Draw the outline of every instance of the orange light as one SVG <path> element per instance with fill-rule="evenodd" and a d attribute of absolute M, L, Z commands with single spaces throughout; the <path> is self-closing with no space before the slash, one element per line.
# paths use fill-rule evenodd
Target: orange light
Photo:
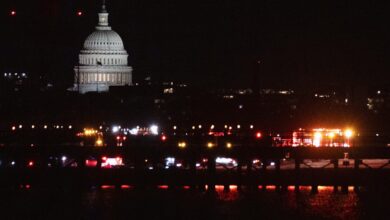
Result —
<path fill-rule="evenodd" d="M 232 143 L 228 142 L 227 144 L 226 142 L 226 146 L 228 149 L 232 148 Z"/>
<path fill-rule="evenodd" d="M 344 131 L 344 134 L 346 138 L 351 138 L 353 135 L 353 131 L 350 129 L 348 129 Z"/>
<path fill-rule="evenodd" d="M 96 146 L 103 146 L 103 140 L 99 138 L 98 138 L 95 143 Z"/>
<path fill-rule="evenodd" d="M 185 148 L 186 146 L 186 142 L 179 142 L 178 145 L 179 148 Z"/>
<path fill-rule="evenodd" d="M 208 148 L 213 148 L 214 146 L 215 145 L 211 142 L 208 142 L 207 145 Z"/>

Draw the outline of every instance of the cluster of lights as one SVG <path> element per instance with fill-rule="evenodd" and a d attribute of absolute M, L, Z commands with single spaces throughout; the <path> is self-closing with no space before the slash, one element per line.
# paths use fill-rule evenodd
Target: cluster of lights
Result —
<path fill-rule="evenodd" d="M 138 126 L 131 128 L 122 128 L 121 126 L 115 125 L 111 127 L 111 132 L 115 134 L 119 133 L 120 132 L 126 135 L 128 134 L 133 135 L 158 135 L 159 133 L 159 126 L 153 124 L 148 127 L 142 127 Z"/>
<path fill-rule="evenodd" d="M 182 141 L 184 142 L 179 142 L 178 145 L 179 148 L 186 148 L 186 142 Z"/>
<path fill-rule="evenodd" d="M 85 136 L 94 136 L 98 134 L 98 131 L 93 129 L 87 128 L 85 128 L 83 134 Z"/>
<path fill-rule="evenodd" d="M 339 129 L 314 129 L 313 140 L 312 139 L 313 145 L 313 146 L 317 147 L 321 147 L 319 146 L 323 145 L 322 140 L 326 138 L 328 138 L 330 142 L 330 146 L 334 146 L 333 145 L 332 141 L 338 136 L 340 137 L 344 136 L 346 140 L 346 143 L 343 144 L 343 146 L 348 147 L 350 146 L 349 140 L 354 136 L 354 133 L 352 129 L 346 129 L 343 131 L 342 131 Z"/>

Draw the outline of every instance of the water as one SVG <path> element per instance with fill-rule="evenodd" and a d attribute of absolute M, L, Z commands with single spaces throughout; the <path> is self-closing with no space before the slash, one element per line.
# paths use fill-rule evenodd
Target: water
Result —
<path fill-rule="evenodd" d="M 357 194 L 351 191 L 347 193 L 334 193 L 331 187 L 320 187 L 318 194 L 312 194 L 309 188 L 302 188 L 299 194 L 290 189 L 286 192 L 281 193 L 269 188 L 265 191 L 247 192 L 238 192 L 235 187 L 229 192 L 224 192 L 221 187 L 217 187 L 216 193 L 210 193 L 185 189 L 177 190 L 170 190 L 165 188 L 144 190 L 126 189 L 117 190 L 108 187 L 104 189 L 95 189 L 80 191 L 33 189 L 1 190 L 0 209 L 1 219 L 385 219 L 390 210 L 387 206 L 390 193 L 374 193 L 362 192 Z"/>

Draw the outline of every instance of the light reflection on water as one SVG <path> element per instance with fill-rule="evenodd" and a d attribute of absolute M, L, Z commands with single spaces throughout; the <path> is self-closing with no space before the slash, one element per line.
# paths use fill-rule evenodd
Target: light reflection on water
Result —
<path fill-rule="evenodd" d="M 381 204 L 387 204 L 385 198 L 390 198 L 390 193 L 384 195 L 363 193 L 357 194 L 350 188 L 348 193 L 334 192 L 333 187 L 325 186 L 318 186 L 318 193 L 313 194 L 310 187 L 301 187 L 297 194 L 294 186 L 288 186 L 286 191 L 282 192 L 278 191 L 276 186 L 267 186 L 265 190 L 251 191 L 244 187 L 240 191 L 236 185 L 230 185 L 228 191 L 221 185 L 216 185 L 214 194 L 206 191 L 191 190 L 188 186 L 173 190 L 166 186 L 157 187 L 153 189 L 135 189 L 131 186 L 122 186 L 117 189 L 112 186 L 105 186 L 84 191 L 54 190 L 34 189 L 34 188 L 10 191 L 1 191 L 0 208 L 4 216 L 22 218 L 71 218 L 128 219 L 132 218 L 137 219 L 143 218 L 148 219 L 205 219 L 216 218 L 239 219 L 287 219 L 313 219 L 345 219 L 372 218 L 379 219 L 383 213 L 387 213 L 387 207 Z M 19 208 L 21 212 L 12 212 L 15 208 Z"/>

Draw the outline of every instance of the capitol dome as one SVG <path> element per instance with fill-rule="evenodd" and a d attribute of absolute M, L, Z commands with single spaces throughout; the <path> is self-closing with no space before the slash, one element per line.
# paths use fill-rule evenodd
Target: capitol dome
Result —
<path fill-rule="evenodd" d="M 92 50 L 111 51 L 123 51 L 124 47 L 123 42 L 119 34 L 112 30 L 96 30 L 96 31 L 89 35 L 86 40 L 85 40 L 83 49 L 86 50 Z"/>
<path fill-rule="evenodd" d="M 75 66 L 75 84 L 72 90 L 76 90 L 81 93 L 92 92 L 107 92 L 110 86 L 121 86 L 132 85 L 132 67 L 128 65 L 128 54 L 124 47 L 123 41 L 119 34 L 111 29 L 108 22 L 108 13 L 106 10 L 105 2 L 103 1 L 102 9 L 98 16 L 99 20 L 95 31 L 87 37 L 79 54 L 79 65 Z"/>

